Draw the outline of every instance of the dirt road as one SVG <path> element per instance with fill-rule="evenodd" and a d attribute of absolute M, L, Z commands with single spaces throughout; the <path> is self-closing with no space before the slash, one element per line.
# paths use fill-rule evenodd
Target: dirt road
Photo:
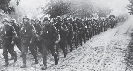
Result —
<path fill-rule="evenodd" d="M 128 29 L 131 25 L 131 20 L 130 20 L 113 29 L 108 29 L 108 31 L 104 32 L 99 35 L 94 36 L 94 37 L 82 46 L 79 46 L 79 48 L 74 50 L 73 52 L 69 53 L 68 54 L 66 58 L 63 58 L 63 55 L 61 51 L 60 56 L 59 64 L 54 66 L 54 60 L 52 56 L 51 55 L 47 56 L 49 57 L 48 62 L 48 67 L 47 71 L 123 71 L 127 70 L 128 71 L 129 69 L 126 64 L 125 57 L 126 59 L 127 47 L 130 40 L 130 38 L 129 34 L 125 34 Z M 32 58 L 34 57 L 30 54 L 29 53 L 27 63 L 28 67 L 24 69 L 21 69 L 20 66 L 22 63 L 22 59 L 19 57 L 17 62 L 15 63 L 12 62 L 14 61 L 10 61 L 10 63 L 9 67 L 3 67 L 2 64 L 4 64 L 4 60 L 1 55 L 0 60 L 1 64 L 0 65 L 0 69 L 6 71 L 40 71 L 40 68 L 42 64 L 42 60 L 40 55 L 38 56 L 39 58 L 39 64 L 35 65 L 33 64 L 34 62 Z M 19 55 L 20 53 L 20 52 L 16 49 L 18 52 Z"/>

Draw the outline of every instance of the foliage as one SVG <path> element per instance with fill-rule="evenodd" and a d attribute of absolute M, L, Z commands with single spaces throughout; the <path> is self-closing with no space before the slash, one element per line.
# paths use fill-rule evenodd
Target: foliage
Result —
<path fill-rule="evenodd" d="M 14 8 L 9 6 L 9 2 L 12 0 L 0 0 L 0 9 L 1 9 L 5 12 L 3 13 L 10 14 L 11 14 L 12 11 L 14 11 Z"/>
<path fill-rule="evenodd" d="M 91 16 L 95 13 L 99 14 L 97 15 L 101 17 L 105 17 L 112 11 L 107 7 L 102 7 L 102 8 L 98 6 L 94 6 L 96 5 L 92 3 L 91 0 L 90 1 L 86 0 L 85 1 L 81 0 L 76 1 L 78 0 L 68 0 L 70 1 L 66 0 L 50 0 L 50 1 L 43 10 L 44 14 L 49 14 L 51 18 L 53 18 L 57 16 L 68 15 L 77 16 L 82 18 L 83 17 L 93 17 Z"/>
<path fill-rule="evenodd" d="M 131 12 L 129 12 L 131 16 L 132 14 L 133 16 L 133 0 L 129 0 L 130 2 L 131 3 L 127 6 L 129 11 Z"/>
<path fill-rule="evenodd" d="M 71 3 L 67 2 L 66 3 L 61 0 L 59 0 L 55 1 L 51 0 L 52 1 L 48 3 L 45 10 L 44 9 L 44 14 L 50 14 L 50 16 L 51 18 L 64 15 L 65 14 L 70 13 L 70 7 Z"/>

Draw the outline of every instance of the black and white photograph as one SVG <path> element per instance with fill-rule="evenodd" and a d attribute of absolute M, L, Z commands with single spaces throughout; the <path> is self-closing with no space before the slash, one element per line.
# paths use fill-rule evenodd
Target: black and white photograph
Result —
<path fill-rule="evenodd" d="M 0 0 L 0 71 L 133 71 L 133 0 Z"/>

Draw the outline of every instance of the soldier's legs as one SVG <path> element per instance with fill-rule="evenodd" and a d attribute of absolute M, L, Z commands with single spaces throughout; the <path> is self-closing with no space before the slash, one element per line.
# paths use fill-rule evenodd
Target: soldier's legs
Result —
<path fill-rule="evenodd" d="M 95 29 L 93 29 L 93 37 L 95 34 Z"/>
<path fill-rule="evenodd" d="M 58 44 L 60 44 L 60 48 L 63 50 L 64 56 L 65 58 L 67 54 L 67 50 L 66 39 L 61 39 L 60 43 Z"/>
<path fill-rule="evenodd" d="M 35 60 L 35 64 L 38 64 L 37 53 L 36 46 L 34 44 L 30 44 L 29 46 L 29 50 L 30 50 L 32 55 L 33 55 Z"/>
<path fill-rule="evenodd" d="M 90 31 L 89 34 L 89 39 L 91 39 L 92 35 L 92 31 Z"/>
<path fill-rule="evenodd" d="M 55 46 L 55 42 L 53 41 L 50 42 L 52 43 L 49 43 L 47 47 L 48 49 L 48 51 L 49 49 L 54 57 L 55 63 L 56 66 L 58 63 L 59 58 L 58 55 L 58 46 Z"/>
<path fill-rule="evenodd" d="M 28 44 L 21 44 L 22 55 L 23 65 L 22 64 L 21 68 L 25 68 L 26 66 L 26 56 L 28 52 Z"/>
<path fill-rule="evenodd" d="M 77 35 L 80 37 L 78 37 L 80 45 L 82 46 L 82 34 Z"/>
<path fill-rule="evenodd" d="M 5 61 L 5 66 L 8 66 L 9 62 L 8 64 L 8 45 L 3 45 L 3 54 Z"/>
<path fill-rule="evenodd" d="M 75 33 L 74 38 L 74 42 L 77 49 L 78 47 L 78 37 Z"/>
<path fill-rule="evenodd" d="M 10 53 L 12 52 L 8 52 L 11 54 L 11 58 L 8 60 L 13 60 L 14 58 L 14 56 Z M 16 44 L 11 44 L 10 48 L 13 48 L 14 51 L 14 45 Z"/>
<path fill-rule="evenodd" d="M 73 46 L 72 39 L 70 39 L 69 38 L 68 43 L 70 46 L 70 52 L 72 52 L 73 48 L 72 44 Z"/>
<path fill-rule="evenodd" d="M 69 46 L 70 44 L 70 52 L 72 52 L 73 48 L 72 44 L 73 46 L 72 40 L 72 36 L 71 35 L 67 37 L 67 42 Z"/>
<path fill-rule="evenodd" d="M 86 34 L 85 31 L 82 35 L 82 37 L 84 41 L 85 44 L 86 42 Z"/>
<path fill-rule="evenodd" d="M 10 44 L 8 48 L 8 52 L 10 53 L 14 60 L 15 63 L 17 60 L 17 55 L 15 51 L 14 50 L 14 44 Z"/>
<path fill-rule="evenodd" d="M 16 39 L 15 44 L 16 42 L 16 45 L 21 52 L 21 39 L 17 38 L 19 39 Z"/>
<path fill-rule="evenodd" d="M 103 32 L 103 28 L 101 26 L 101 32 Z"/>
<path fill-rule="evenodd" d="M 42 46 L 43 50 L 42 48 L 43 53 L 42 54 L 43 59 L 43 63 L 44 67 L 43 65 L 42 70 L 46 70 L 47 68 L 47 57 L 48 53 L 47 46 L 43 44 Z"/>
<path fill-rule="evenodd" d="M 42 51 L 42 47 L 43 41 L 39 40 L 41 41 L 37 41 L 35 45 L 37 53 L 39 50 L 40 53 L 44 53 Z M 37 49 L 38 47 L 38 51 Z"/>

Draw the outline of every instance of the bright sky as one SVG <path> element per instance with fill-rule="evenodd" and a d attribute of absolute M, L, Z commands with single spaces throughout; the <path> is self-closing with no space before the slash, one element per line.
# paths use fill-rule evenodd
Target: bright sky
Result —
<path fill-rule="evenodd" d="M 109 6 L 112 10 L 113 8 L 113 12 L 112 13 L 116 15 L 127 13 L 128 9 L 127 11 L 126 7 L 129 2 L 128 0 L 91 0 L 93 1 L 99 6 L 103 7 L 104 6 Z M 38 8 L 41 6 L 45 6 L 47 1 L 49 0 L 20 0 L 19 9 L 21 9 L 22 12 L 29 15 L 31 17 L 35 15 L 39 15 L 40 14 L 40 10 L 37 11 L 37 7 Z"/>
<path fill-rule="evenodd" d="M 101 6 L 109 6 L 112 10 L 113 8 L 113 10 L 112 14 L 119 15 L 120 14 L 124 14 L 128 12 L 128 10 L 126 8 L 127 4 L 129 4 L 129 0 L 92 0 L 98 3 L 100 7 Z"/>
<path fill-rule="evenodd" d="M 20 0 L 19 8 L 23 9 L 20 11 L 24 10 L 22 11 L 26 14 L 24 15 L 28 15 L 30 17 L 39 16 L 41 11 L 40 12 L 40 7 L 44 6 L 43 7 L 46 5 L 47 0 Z"/>

